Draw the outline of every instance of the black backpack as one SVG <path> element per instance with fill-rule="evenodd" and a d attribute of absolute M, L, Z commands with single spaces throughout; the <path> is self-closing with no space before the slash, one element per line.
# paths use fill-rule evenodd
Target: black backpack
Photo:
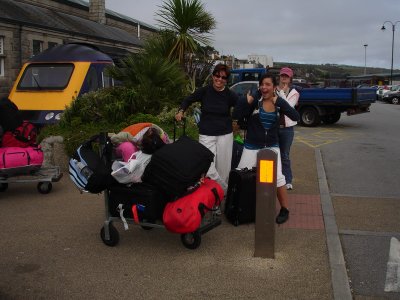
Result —
<path fill-rule="evenodd" d="M 92 137 L 79 146 L 69 161 L 69 174 L 71 179 L 80 190 L 92 193 L 99 193 L 117 183 L 111 175 L 112 170 L 111 167 L 111 162 L 112 144 L 109 138 L 104 134 L 100 134 Z M 95 142 L 99 142 L 100 151 L 96 151 L 92 148 Z"/>
<path fill-rule="evenodd" d="M 23 120 L 18 108 L 13 102 L 6 97 L 0 99 L 0 126 L 2 127 L 3 131 L 4 132 L 9 131 L 13 131 L 22 124 Z"/>

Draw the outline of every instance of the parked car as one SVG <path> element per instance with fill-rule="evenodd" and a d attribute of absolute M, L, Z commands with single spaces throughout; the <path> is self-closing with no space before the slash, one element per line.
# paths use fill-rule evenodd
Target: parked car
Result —
<path fill-rule="evenodd" d="M 400 96 L 400 89 L 396 91 L 390 91 L 385 94 L 382 99 L 383 101 L 394 104 L 399 104 Z"/>
<path fill-rule="evenodd" d="M 246 96 L 249 91 L 252 93 L 256 91 L 258 88 L 258 81 L 241 81 L 231 86 L 230 89 L 236 93 L 239 97 L 243 97 Z"/>
<path fill-rule="evenodd" d="M 389 86 L 391 85 L 387 86 L 386 86 L 379 92 L 378 99 L 381 100 L 386 101 L 383 98 L 387 93 L 392 92 L 400 91 L 400 85 L 395 85 Z"/>

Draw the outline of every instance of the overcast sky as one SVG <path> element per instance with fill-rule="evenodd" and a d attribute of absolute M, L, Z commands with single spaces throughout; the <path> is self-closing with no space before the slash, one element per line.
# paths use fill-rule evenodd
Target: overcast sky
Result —
<path fill-rule="evenodd" d="M 234 56 L 241 59 L 246 59 L 249 54 L 269 55 L 277 62 L 287 62 L 321 64 L 329 63 L 361 66 L 365 66 L 365 51 L 367 67 L 377 67 L 390 68 L 392 48 L 392 24 L 385 23 L 386 31 L 380 30 L 385 21 L 398 22 L 395 28 L 394 37 L 394 69 L 400 69 L 400 0 L 392 0 L 266 0 L 203 0 L 206 10 L 212 14 L 217 22 L 217 28 L 212 32 L 213 42 L 212 46 L 222 54 Z M 106 8 L 154 26 L 158 27 L 155 15 L 164 0 L 106 0 Z"/>

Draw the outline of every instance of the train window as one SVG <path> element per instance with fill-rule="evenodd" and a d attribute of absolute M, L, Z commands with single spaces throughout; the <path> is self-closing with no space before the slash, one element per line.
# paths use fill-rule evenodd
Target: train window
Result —
<path fill-rule="evenodd" d="M 60 64 L 53 64 L 32 64 L 28 65 L 24 72 L 20 81 L 17 88 L 19 90 L 58 90 L 63 89 L 67 86 L 73 71 L 75 65 L 66 63 Z"/>

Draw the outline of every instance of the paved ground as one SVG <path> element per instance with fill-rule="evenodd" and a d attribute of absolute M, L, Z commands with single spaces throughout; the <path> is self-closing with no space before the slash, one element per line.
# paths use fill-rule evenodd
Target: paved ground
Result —
<path fill-rule="evenodd" d="M 104 245 L 98 235 L 104 219 L 104 204 L 102 195 L 80 194 L 74 187 L 67 176 L 53 186 L 53 191 L 47 195 L 38 194 L 34 184 L 14 184 L 5 192 L 0 194 L 0 217 L 2 230 L 0 234 L 0 299 L 109 299 L 122 298 L 145 299 L 334 299 L 332 273 L 326 232 L 324 225 L 316 162 L 314 149 L 297 142 L 293 151 L 295 180 L 294 184 L 295 190 L 290 192 L 291 216 L 289 222 L 276 228 L 275 259 L 254 258 L 254 224 L 234 227 L 223 219 L 222 225 L 204 235 L 201 246 L 195 250 L 188 250 L 181 245 L 179 235 L 169 233 L 162 229 L 144 230 L 137 226 L 132 226 L 125 232 L 120 224 L 116 224 L 120 235 L 120 243 L 115 247 L 111 248 Z"/>

